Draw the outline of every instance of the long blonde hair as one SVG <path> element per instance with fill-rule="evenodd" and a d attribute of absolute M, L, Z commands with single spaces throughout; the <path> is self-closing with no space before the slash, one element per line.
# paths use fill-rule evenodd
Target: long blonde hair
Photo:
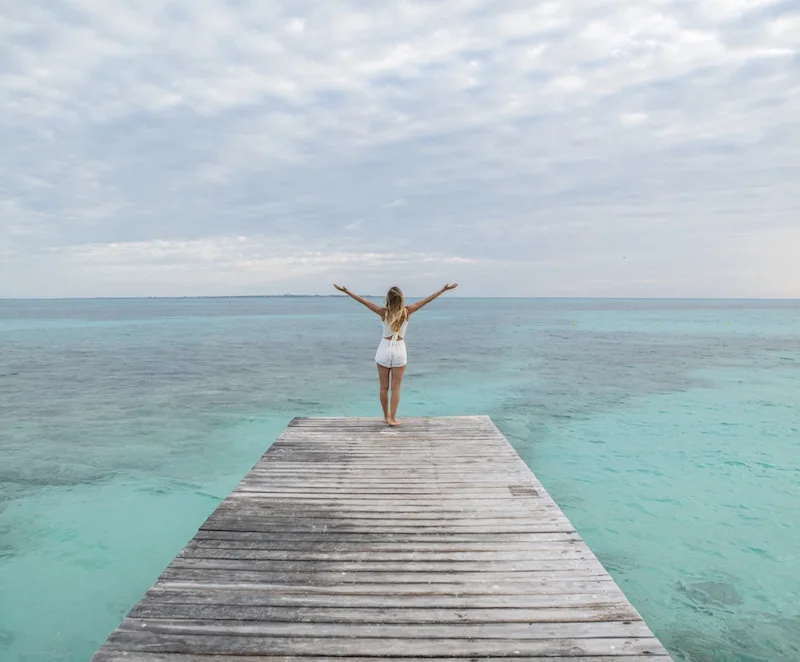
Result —
<path fill-rule="evenodd" d="M 386 296 L 385 307 L 386 311 L 384 320 L 391 329 L 395 332 L 399 332 L 407 317 L 407 312 L 404 303 L 404 296 L 402 291 L 398 287 L 394 286 L 389 289 Z"/>

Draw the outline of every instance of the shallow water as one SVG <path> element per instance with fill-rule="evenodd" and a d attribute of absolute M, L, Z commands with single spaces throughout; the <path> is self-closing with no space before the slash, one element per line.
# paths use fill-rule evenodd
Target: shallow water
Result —
<path fill-rule="evenodd" d="M 677 660 L 796 661 L 800 655 L 800 428 L 800 302 L 697 301 L 487 300 L 441 299 L 413 319 L 408 336 L 410 358 L 400 415 L 490 414 L 564 510 Z M 376 317 L 352 302 L 335 298 L 32 301 L 0 301 L 0 661 L 87 660 L 180 548 L 295 415 L 377 415 L 376 371 L 371 359 L 381 331 Z"/>

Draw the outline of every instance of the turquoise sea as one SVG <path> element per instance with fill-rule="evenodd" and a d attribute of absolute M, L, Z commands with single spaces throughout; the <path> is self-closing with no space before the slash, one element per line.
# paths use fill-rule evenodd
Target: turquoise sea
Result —
<path fill-rule="evenodd" d="M 793 662 L 800 660 L 800 301 L 467 299 L 443 297 L 415 316 L 408 333 L 409 361 L 400 415 L 490 414 L 555 498 L 677 660 Z M 295 415 L 380 415 L 373 357 L 380 333 L 377 317 L 346 298 L 280 298 L 0 301 L 0 661 L 17 662 L 87 660 L 202 522 Z"/>

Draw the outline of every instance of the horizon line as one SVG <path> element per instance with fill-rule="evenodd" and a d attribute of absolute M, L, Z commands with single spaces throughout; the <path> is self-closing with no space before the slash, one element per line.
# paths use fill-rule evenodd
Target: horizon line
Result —
<path fill-rule="evenodd" d="M 577 300 L 652 301 L 800 301 L 800 297 L 748 296 L 576 296 L 513 296 L 495 295 L 473 296 L 451 295 L 447 298 L 470 299 L 544 300 Z M 348 294 L 286 294 L 269 294 L 203 295 L 134 295 L 108 296 L 22 297 L 0 297 L 0 301 L 81 301 L 104 300 L 172 300 L 195 299 L 252 299 L 275 298 L 347 298 Z M 365 298 L 382 298 L 386 295 L 364 294 Z M 418 297 L 407 295 L 410 300 Z"/>

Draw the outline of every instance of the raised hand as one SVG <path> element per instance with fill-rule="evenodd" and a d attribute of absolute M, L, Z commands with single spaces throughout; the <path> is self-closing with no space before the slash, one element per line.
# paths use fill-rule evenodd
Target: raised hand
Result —
<path fill-rule="evenodd" d="M 459 285 L 456 283 L 452 283 L 454 284 L 446 284 L 443 289 L 443 291 L 446 291 L 454 289 Z"/>
<path fill-rule="evenodd" d="M 347 293 L 348 291 L 346 287 L 336 284 L 334 284 L 334 287 L 338 290 L 344 293 Z"/>

